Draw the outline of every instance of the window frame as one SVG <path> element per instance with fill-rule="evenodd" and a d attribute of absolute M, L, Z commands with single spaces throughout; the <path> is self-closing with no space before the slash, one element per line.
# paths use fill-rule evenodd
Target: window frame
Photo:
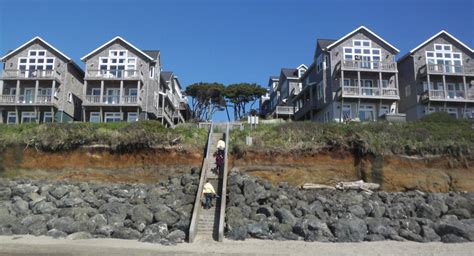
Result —
<path fill-rule="evenodd" d="M 16 124 L 18 120 L 17 121 L 17 116 L 15 111 L 8 111 L 7 114 L 7 124 Z M 14 122 L 10 122 L 10 118 L 13 117 L 15 121 Z"/>
<path fill-rule="evenodd" d="M 100 112 L 90 112 L 89 115 L 89 122 L 94 123 L 100 123 L 101 121 L 101 119 Z M 92 119 L 94 115 L 94 118 L 98 118 L 97 121 L 93 121 Z"/>

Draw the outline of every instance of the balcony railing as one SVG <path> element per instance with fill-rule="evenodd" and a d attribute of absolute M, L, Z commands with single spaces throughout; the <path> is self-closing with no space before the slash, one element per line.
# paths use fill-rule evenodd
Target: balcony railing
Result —
<path fill-rule="evenodd" d="M 426 91 L 422 93 L 421 97 L 423 101 L 428 100 L 440 100 L 459 101 L 474 100 L 474 90 L 468 90 L 467 93 L 467 98 L 466 96 L 466 92 L 457 90 L 458 91 L 449 90 L 445 92 L 444 90 L 426 90 Z"/>
<path fill-rule="evenodd" d="M 138 97 L 136 96 L 123 96 L 121 101 L 119 96 L 112 96 L 104 95 L 106 96 L 90 95 L 86 95 L 85 99 L 85 103 L 88 104 L 107 105 L 134 104 L 138 104 Z"/>
<path fill-rule="evenodd" d="M 397 66 L 395 62 L 388 62 L 374 61 L 352 60 L 343 60 L 342 63 L 341 68 L 344 70 L 364 70 L 385 71 L 397 71 Z"/>
<path fill-rule="evenodd" d="M 52 104 L 52 96 L 50 96 L 38 95 L 36 101 L 34 95 L 20 95 L 16 101 L 16 95 L 0 95 L 0 103 L 3 104 Z"/>
<path fill-rule="evenodd" d="M 429 64 L 422 66 L 420 69 L 420 73 L 425 75 L 428 74 L 441 74 L 462 75 L 474 75 L 474 66 L 458 65 L 436 64 Z"/>
<path fill-rule="evenodd" d="M 56 70 L 26 70 L 12 69 L 10 70 L 4 70 L 3 73 L 2 78 L 5 79 L 54 79 L 58 79 L 59 81 L 60 75 Z"/>
<path fill-rule="evenodd" d="M 142 79 L 142 77 L 139 71 L 140 70 L 87 70 L 86 73 L 86 79 L 96 79 L 117 80 L 137 80 Z"/>
<path fill-rule="evenodd" d="M 318 107 L 316 102 L 312 102 L 309 100 L 308 100 L 304 102 L 302 107 L 297 110 L 294 114 L 295 120 L 298 120 L 303 116 L 309 111 L 313 109 L 317 109 L 317 107 Z"/>
<path fill-rule="evenodd" d="M 350 96 L 371 97 L 398 97 L 398 89 L 396 88 L 387 88 L 369 87 L 347 86 L 343 86 L 343 96 Z"/>
<path fill-rule="evenodd" d="M 293 115 L 295 112 L 295 110 L 293 106 L 277 106 L 275 110 L 275 113 L 278 115 Z"/>

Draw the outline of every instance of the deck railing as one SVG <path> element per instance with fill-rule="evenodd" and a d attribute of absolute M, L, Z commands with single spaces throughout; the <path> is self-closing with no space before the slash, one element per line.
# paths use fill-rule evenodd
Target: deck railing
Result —
<path fill-rule="evenodd" d="M 293 115 L 295 112 L 295 110 L 293 106 L 277 106 L 275 110 L 275 113 L 278 115 Z"/>
<path fill-rule="evenodd" d="M 26 70 L 12 69 L 8 69 L 3 71 L 2 78 L 5 79 L 59 79 L 60 77 L 60 73 L 55 70 Z"/>
<path fill-rule="evenodd" d="M 141 79 L 142 77 L 139 70 L 122 70 L 112 69 L 110 70 L 87 70 L 86 73 L 86 79 L 101 79 L 120 80 L 126 80 Z"/>
<path fill-rule="evenodd" d="M 342 63 L 341 68 L 344 70 L 366 70 L 385 71 L 397 71 L 397 66 L 395 62 L 370 61 L 358 60 L 342 60 Z"/>
<path fill-rule="evenodd" d="M 122 97 L 122 100 L 120 100 L 120 96 L 112 96 L 104 95 L 106 96 L 92 95 L 86 95 L 85 99 L 85 103 L 92 104 L 96 104 L 100 105 L 104 104 L 109 105 L 132 104 L 137 104 L 138 102 L 138 97 L 136 96 L 126 96 Z"/>
<path fill-rule="evenodd" d="M 422 100 L 429 100 L 427 99 L 436 100 L 442 100 L 459 101 L 474 100 L 474 90 L 468 90 L 467 93 L 467 98 L 466 96 L 466 92 L 457 90 L 458 91 L 450 90 L 446 91 L 442 90 L 426 90 L 421 94 Z"/>
<path fill-rule="evenodd" d="M 369 87 L 347 86 L 343 86 L 343 96 L 351 96 L 372 97 L 398 97 L 398 89 L 396 88 L 387 88 Z"/>
<path fill-rule="evenodd" d="M 52 102 L 52 96 L 42 95 L 38 95 L 35 102 L 35 98 L 34 95 L 19 95 L 18 100 L 16 100 L 16 95 L 0 95 L 0 103 L 5 104 L 51 104 Z"/>
<path fill-rule="evenodd" d="M 427 67 L 428 73 L 433 74 L 474 74 L 474 66 L 453 65 L 443 64 L 427 64 Z"/>

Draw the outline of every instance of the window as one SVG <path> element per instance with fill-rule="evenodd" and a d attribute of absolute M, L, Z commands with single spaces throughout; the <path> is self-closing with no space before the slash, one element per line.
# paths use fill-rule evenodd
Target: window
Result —
<path fill-rule="evenodd" d="M 137 88 L 129 88 L 129 96 L 135 96 L 135 98 L 138 94 L 138 92 Z"/>
<path fill-rule="evenodd" d="M 323 69 L 325 65 L 324 60 L 325 62 L 324 54 L 320 54 L 317 59 L 317 64 L 316 69 L 317 67 L 317 73 L 321 72 Z M 303 72 L 304 74 L 304 71 Z"/>
<path fill-rule="evenodd" d="M 442 108 L 441 111 L 446 112 L 450 115 L 454 117 L 454 118 L 458 118 L 458 113 L 456 108 L 448 108 L 446 109 Z"/>
<path fill-rule="evenodd" d="M 464 113 L 464 117 L 467 118 L 474 118 L 474 109 L 465 109 Z"/>
<path fill-rule="evenodd" d="M 377 48 L 372 48 L 371 40 L 353 40 L 353 47 L 343 47 L 344 56 L 344 60 L 349 61 L 354 61 L 352 65 L 358 66 L 359 68 L 375 69 L 379 67 L 379 63 L 381 60 L 381 49 Z"/>
<path fill-rule="evenodd" d="M 351 120 L 353 117 L 352 113 L 351 106 L 350 104 L 344 104 L 343 107 L 342 112 L 343 110 L 343 120 L 346 121 Z"/>
<path fill-rule="evenodd" d="M 319 100 L 323 99 L 324 95 L 324 89 L 323 84 L 321 81 L 318 85 L 317 83 L 316 89 L 317 87 L 317 96 L 318 100 Z"/>
<path fill-rule="evenodd" d="M 100 96 L 101 89 L 99 88 L 92 88 L 91 91 L 92 95 L 95 96 Z"/>
<path fill-rule="evenodd" d="M 411 86 L 408 84 L 405 88 L 405 96 L 407 97 L 411 95 Z"/>
<path fill-rule="evenodd" d="M 374 107 L 371 105 L 360 105 L 359 110 L 359 117 L 360 121 L 374 121 Z"/>
<path fill-rule="evenodd" d="M 21 121 L 21 123 L 32 123 L 36 122 L 36 116 L 35 112 L 22 112 Z"/>
<path fill-rule="evenodd" d="M 51 123 L 53 119 L 53 115 L 52 112 L 44 112 L 43 117 L 43 123 Z"/>
<path fill-rule="evenodd" d="M 430 108 L 426 107 L 425 109 L 425 113 L 428 114 L 436 112 L 436 109 L 433 107 L 428 107 Z"/>
<path fill-rule="evenodd" d="M 93 123 L 99 123 L 100 121 L 100 112 L 90 112 L 90 116 L 89 121 Z"/>
<path fill-rule="evenodd" d="M 127 122 L 134 122 L 138 121 L 138 113 L 136 112 L 130 112 L 128 113 Z"/>
<path fill-rule="evenodd" d="M 457 52 L 452 52 L 452 45 L 446 44 L 434 44 L 434 51 L 426 51 L 426 62 L 428 66 L 429 70 L 435 71 L 439 71 L 449 73 L 460 73 L 462 70 L 462 57 L 461 53 Z"/>
<path fill-rule="evenodd" d="M 15 112 L 10 112 L 10 110 L 7 114 L 7 124 L 16 124 L 17 121 L 16 114 Z"/>
<path fill-rule="evenodd" d="M 352 86 L 350 84 L 350 79 L 344 79 L 343 84 L 344 87 Z"/>
<path fill-rule="evenodd" d="M 154 78 L 155 68 L 156 67 L 152 66 L 150 68 L 150 78 Z"/>
<path fill-rule="evenodd" d="M 379 113 L 379 117 L 384 115 L 390 113 L 390 107 L 387 105 L 381 105 L 380 108 Z"/>
<path fill-rule="evenodd" d="M 104 122 L 108 123 L 109 122 L 119 122 L 121 121 L 121 117 L 120 112 L 107 112 L 106 111 L 105 116 Z"/>
<path fill-rule="evenodd" d="M 68 102 L 71 103 L 73 102 L 73 94 L 70 92 L 68 92 Z"/>
<path fill-rule="evenodd" d="M 53 70 L 54 63 L 55 59 L 54 57 L 46 57 L 46 50 L 28 50 L 28 57 L 19 58 L 18 70 L 21 70 L 21 75 L 25 77 L 41 77 L 47 75 L 46 71 L 41 70 Z"/>
<path fill-rule="evenodd" d="M 136 67 L 136 57 L 128 57 L 128 50 L 109 50 L 109 57 L 103 57 L 99 58 L 99 62 L 101 74 L 110 77 L 116 77 L 118 78 L 134 76 Z"/>

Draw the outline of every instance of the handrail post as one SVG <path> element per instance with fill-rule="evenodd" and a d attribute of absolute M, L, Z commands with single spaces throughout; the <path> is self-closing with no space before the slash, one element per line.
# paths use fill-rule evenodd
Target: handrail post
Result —
<path fill-rule="evenodd" d="M 222 183 L 221 202 L 221 206 L 219 217 L 218 238 L 218 242 L 222 242 L 224 237 L 225 216 L 226 202 L 226 197 L 228 169 L 228 156 L 229 140 L 230 136 L 229 132 L 230 130 L 230 126 L 228 122 L 227 122 L 226 126 L 225 141 L 225 146 L 226 144 L 225 151 L 224 166 L 224 170 L 222 178 Z"/>

